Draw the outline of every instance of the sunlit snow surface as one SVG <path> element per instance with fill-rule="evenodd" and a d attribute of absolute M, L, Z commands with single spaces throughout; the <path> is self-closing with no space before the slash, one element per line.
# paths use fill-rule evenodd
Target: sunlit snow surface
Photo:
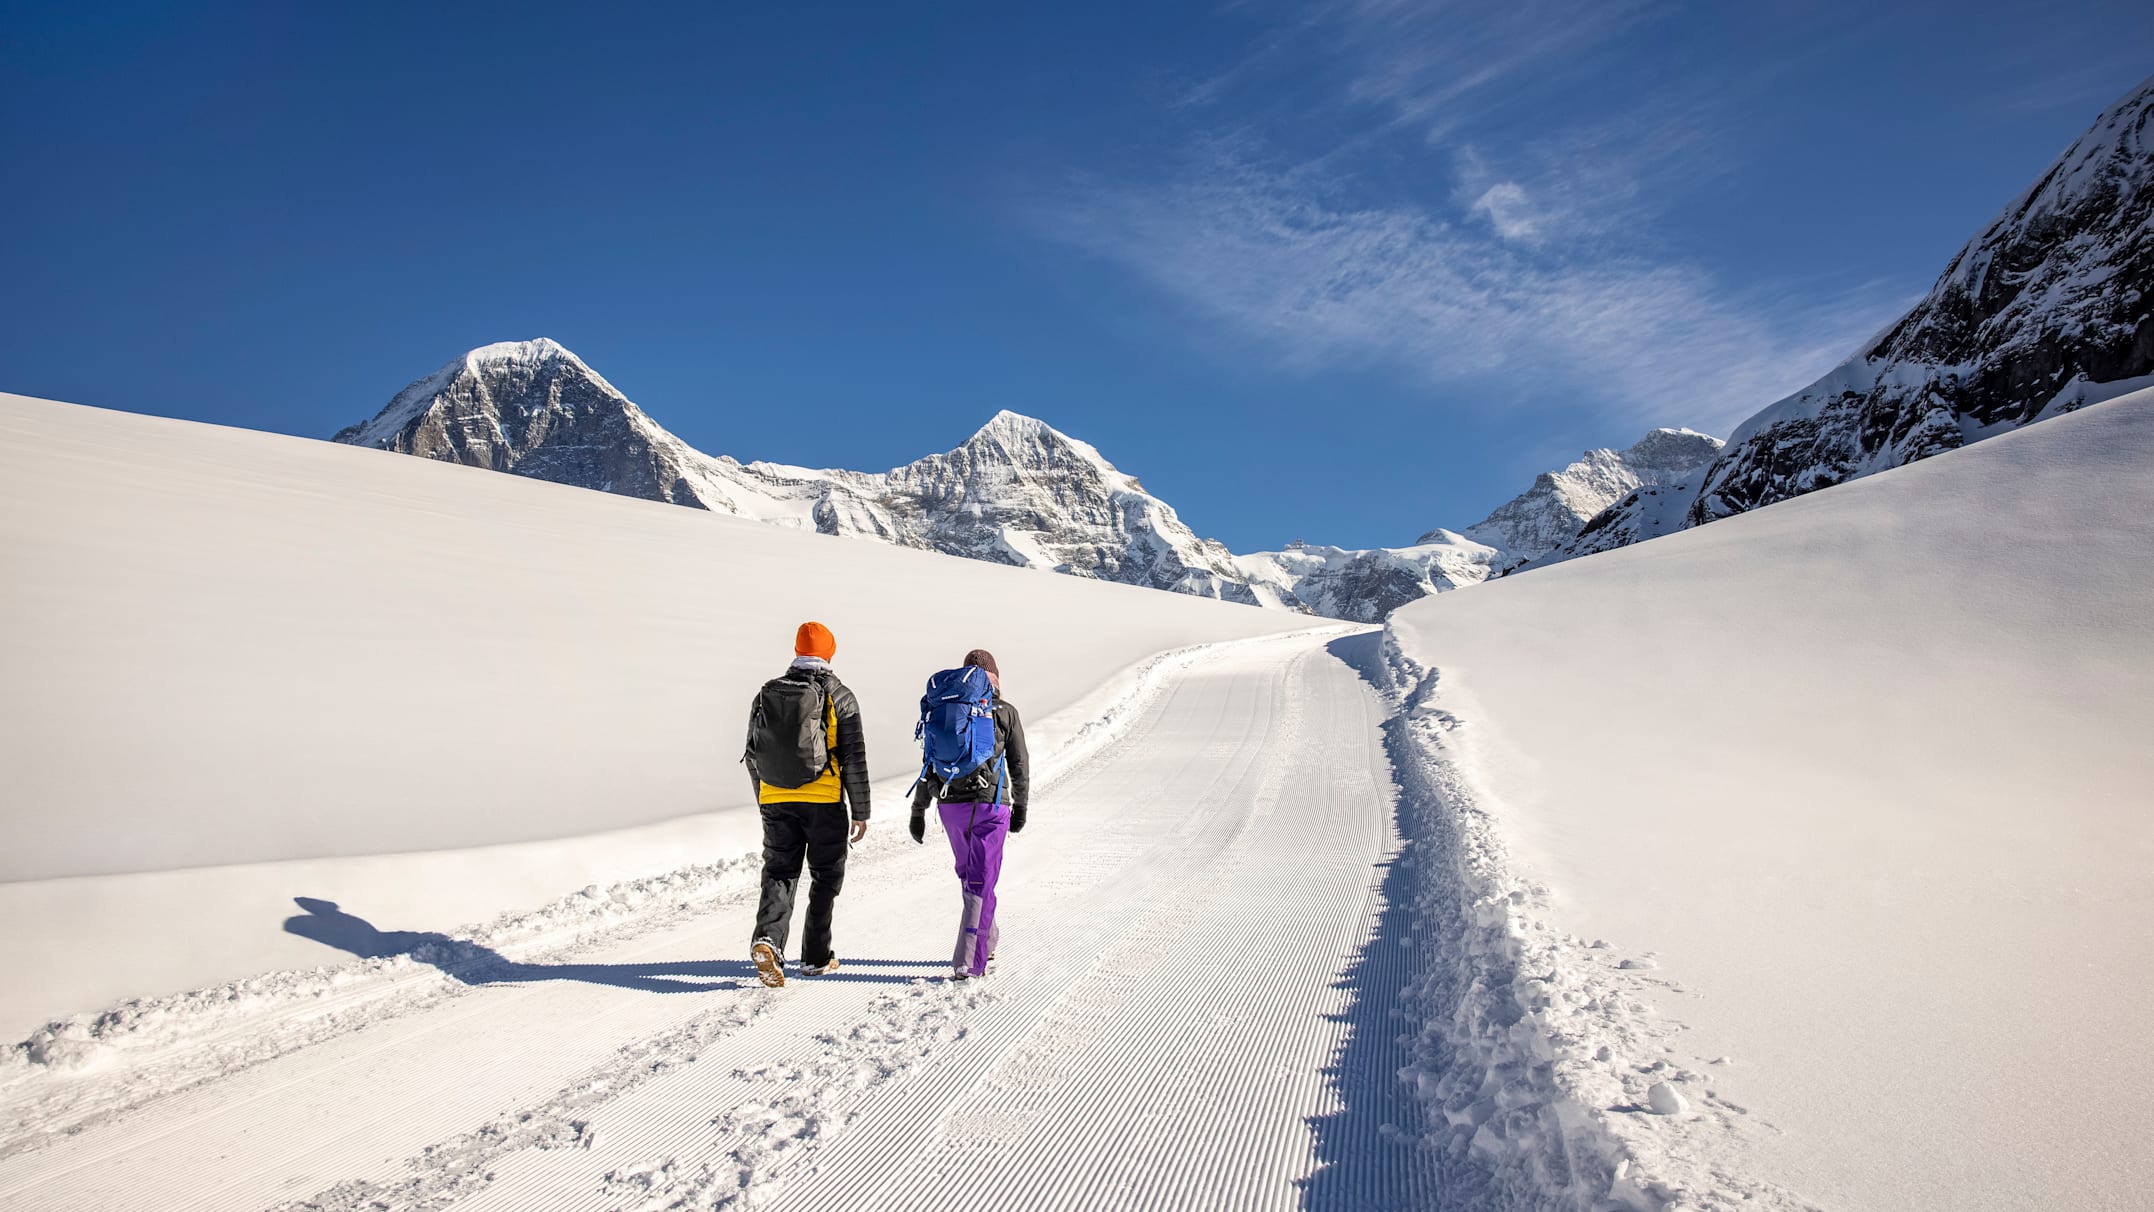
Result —
<path fill-rule="evenodd" d="M 1154 652 L 1199 642 L 1308 626 L 1297 616 L 830 537 L 345 446 L 0 395 L 0 634 L 6 635 L 0 766 L 7 771 L 0 904 L 0 1036 L 15 1041 L 49 1017 L 319 959 L 315 945 L 277 929 L 293 895 L 351 896 L 445 928 L 536 905 L 583 885 L 734 858 L 760 844 L 739 759 L 751 689 L 784 668 L 799 621 L 820 618 L 838 635 L 837 668 L 865 705 L 879 829 L 902 829 L 918 698 L 926 676 L 978 646 L 995 651 L 1043 746 L 1084 721 L 1060 714 Z"/>
<path fill-rule="evenodd" d="M 1811 1200 L 1830 1208 L 2123 1208 L 2154 1183 L 2154 706 L 2154 392 L 2139 392 L 1910 466 L 1628 549 L 1446 594 L 1402 609 L 1388 627 L 1394 671 L 1417 705 L 1409 721 L 1415 784 L 1471 869 L 1466 879 L 1502 917 L 1507 958 L 1485 969 L 1518 984 L 1474 995 L 1526 1006 L 1564 1091 L 1635 1156 L 1634 1177 L 1689 1194 Z M 1518 1044 L 1466 1030 L 1461 1047 L 1496 1065 Z M 1654 1116 L 1656 1082 L 1691 1104 L 1682 1115 Z"/>

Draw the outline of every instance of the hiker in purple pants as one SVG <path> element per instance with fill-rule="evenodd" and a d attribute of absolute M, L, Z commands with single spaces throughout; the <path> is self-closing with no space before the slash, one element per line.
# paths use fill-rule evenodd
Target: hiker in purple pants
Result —
<path fill-rule="evenodd" d="M 940 815 L 950 842 L 963 897 L 963 907 L 953 959 L 953 977 L 961 979 L 983 975 L 997 945 L 996 892 L 1006 836 L 1024 829 L 1029 791 L 1029 755 L 1018 709 L 1000 695 L 999 672 L 991 653 L 978 648 L 965 656 L 964 665 L 984 670 L 994 687 L 992 712 L 997 758 L 944 784 L 932 774 L 924 775 L 915 793 L 910 823 L 911 837 L 924 844 L 926 806 L 931 799 L 940 799 Z"/>

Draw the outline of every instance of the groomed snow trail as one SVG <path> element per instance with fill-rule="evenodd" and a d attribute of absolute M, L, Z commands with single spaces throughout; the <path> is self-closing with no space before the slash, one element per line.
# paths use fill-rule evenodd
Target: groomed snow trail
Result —
<path fill-rule="evenodd" d="M 745 901 L 555 965 L 518 965 L 430 1006 L 184 1092 L 0 1163 L 0 1208 L 662 1209 L 747 1206 L 810 1209 L 1413 1207 L 1433 1201 L 1433 1170 L 1414 1148 L 1417 1108 L 1394 1076 L 1405 1060 L 1393 1011 L 1416 962 L 1411 948 L 1377 936 L 1386 863 L 1398 848 L 1379 697 L 1315 635 L 1222 644 L 1173 678 L 1117 743 L 1035 791 L 1033 821 L 1008 847 L 997 970 L 981 982 L 946 981 L 958 900 L 944 838 L 856 854 L 837 913 L 842 973 L 762 990 L 742 957 L 753 906 Z M 881 802 L 874 828 L 902 832 L 904 805 Z M 870 755 L 885 774 L 903 754 Z"/>

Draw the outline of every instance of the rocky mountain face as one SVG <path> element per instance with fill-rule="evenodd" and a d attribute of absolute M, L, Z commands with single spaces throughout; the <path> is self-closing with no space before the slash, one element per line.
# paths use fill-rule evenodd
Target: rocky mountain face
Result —
<path fill-rule="evenodd" d="M 1095 449 L 1032 418 L 1003 410 L 958 448 L 893 470 L 883 480 L 882 501 L 887 511 L 916 510 L 925 524 L 917 541 L 898 540 L 948 553 L 1253 604 L 1255 600 L 1223 544 L 1196 536 L 1169 505 L 1146 492 L 1136 479 L 1119 471 Z"/>
<path fill-rule="evenodd" d="M 1695 479 L 1628 496 L 1540 562 L 1572 558 L 1707 522 L 1898 466 L 2154 383 L 2154 78 L 2113 105 L 2032 185 L 1955 256 L 1926 297 L 1879 338 L 1810 386 L 1756 414 L 1735 432 L 1726 450 Z"/>
<path fill-rule="evenodd" d="M 1174 512 L 1089 446 L 1030 418 L 1004 411 L 957 448 L 881 474 L 820 470 L 707 456 L 679 441 L 562 345 L 544 339 L 479 348 L 404 389 L 376 418 L 338 433 L 335 440 L 840 535 L 851 535 L 940 552 L 1254 604 L 1256 600 L 1223 544 L 1197 537 Z"/>
<path fill-rule="evenodd" d="M 1686 429 L 1656 429 L 1625 450 L 1595 449 L 1563 469 L 1538 475 L 1533 486 L 1463 532 L 1440 528 L 1428 531 L 1411 546 L 1360 550 L 1304 544 L 1237 557 L 1236 562 L 1261 603 L 1290 606 L 1324 616 L 1364 622 L 1379 622 L 1397 607 L 1421 597 L 1484 581 L 1523 564 L 1571 540 L 1586 522 L 1635 489 L 1693 479 L 1722 449 L 1721 440 Z"/>
<path fill-rule="evenodd" d="M 1381 622 L 1393 609 L 1422 597 L 1485 580 L 1500 568 L 1505 553 L 1452 532 L 1438 531 L 1411 547 L 1356 550 L 1299 543 L 1277 552 L 1261 552 L 1235 558 L 1260 604 L 1298 609 L 1323 616 L 1361 622 Z"/>
<path fill-rule="evenodd" d="M 1658 428 L 1624 451 L 1594 449 L 1564 469 L 1541 474 L 1532 487 L 1465 531 L 1466 536 L 1504 551 L 1513 565 L 1541 556 L 1573 538 L 1588 521 L 1635 490 L 1677 483 L 1708 465 L 1724 447 L 1722 440 L 1688 429 Z M 1424 544 L 1446 532 L 1435 531 L 1420 539 Z"/>
<path fill-rule="evenodd" d="M 547 339 L 485 346 L 408 386 L 373 420 L 338 433 L 336 440 L 793 526 L 964 556 L 1346 619 L 1377 621 L 1403 603 L 1518 568 L 1615 548 L 1912 461 L 2154 382 L 2154 133 L 2154 79 L 2113 106 L 2030 188 L 1956 256 L 1929 295 L 1888 332 L 1813 385 L 1755 415 L 1726 443 L 1686 429 L 1657 429 L 1626 450 L 1591 450 L 1463 531 L 1431 530 L 1412 546 L 1359 550 L 1305 545 L 1239 556 L 1191 531 L 1168 506 L 1086 444 L 1033 419 L 1004 411 L 956 448 L 883 473 L 821 470 L 703 455 L 673 436 L 566 349 Z"/>
<path fill-rule="evenodd" d="M 1717 440 L 1684 430 L 1656 430 L 1625 451 L 1595 450 L 1565 469 L 1540 476 L 1533 487 L 1466 532 L 1432 530 L 1412 546 L 1363 550 L 1296 544 L 1286 550 L 1239 556 L 1193 532 L 1172 509 L 1090 446 L 1032 418 L 1005 410 L 954 449 L 883 473 L 800 467 L 706 455 L 678 440 L 566 348 L 542 339 L 483 346 L 407 387 L 375 418 L 336 434 L 338 441 L 746 517 L 759 521 L 1003 563 L 1350 620 L 1376 622 L 1404 602 L 1486 579 L 1569 538 L 1589 516 L 1627 490 L 1697 470 L 1720 446 Z"/>
<path fill-rule="evenodd" d="M 333 440 L 678 504 L 707 505 L 693 483 L 694 455 L 568 350 L 549 340 L 493 344 L 473 351 L 406 387 L 374 419 L 338 432 Z"/>

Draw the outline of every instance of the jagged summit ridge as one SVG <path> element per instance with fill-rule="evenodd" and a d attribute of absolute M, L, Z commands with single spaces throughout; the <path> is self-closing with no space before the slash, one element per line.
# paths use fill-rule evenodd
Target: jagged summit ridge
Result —
<path fill-rule="evenodd" d="M 2154 78 L 2148 79 L 2103 113 L 2041 176 L 1954 256 L 1929 293 L 1883 336 L 1807 388 L 1763 410 L 1737 429 L 1727 456 L 1709 473 L 1689 520 L 1696 524 L 1942 452 L 2091 402 L 2090 385 L 2126 383 L 2154 372 L 2154 328 L 2147 296 L 2154 293 L 2154 183 Z"/>
<path fill-rule="evenodd" d="M 1650 431 L 1625 450 L 1599 449 L 1586 451 L 1576 463 L 1538 476 L 1533 486 L 1463 532 L 1466 537 L 1504 552 L 1506 566 L 1535 559 L 1574 537 L 1587 521 L 1640 487 L 1664 485 L 1702 468 L 1721 451 L 1722 440 L 1688 429 L 1662 428 Z M 1440 541 L 1447 532 L 1437 529 L 1421 536 L 1422 544 Z"/>
<path fill-rule="evenodd" d="M 674 503 L 704 504 L 695 480 L 700 458 L 660 427 L 593 369 L 559 343 L 544 338 L 480 346 L 403 389 L 375 418 L 337 433 L 334 440 Z"/>
<path fill-rule="evenodd" d="M 563 363 L 565 369 L 586 379 L 602 393 L 627 401 L 615 388 L 569 350 L 547 337 L 532 340 L 500 342 L 473 349 L 404 387 L 375 418 L 337 433 L 335 441 L 381 447 L 393 445 L 397 435 L 459 381 L 469 381 L 480 393 L 488 390 L 491 383 L 503 378 L 528 380 L 542 375 L 550 364 Z"/>
<path fill-rule="evenodd" d="M 1222 544 L 1195 536 L 1174 511 L 1089 445 L 1029 416 L 1003 409 L 958 447 L 879 474 L 737 461 L 696 452 L 658 424 L 565 347 L 544 338 L 482 346 L 408 386 L 374 419 L 338 433 L 336 440 L 753 518 L 764 522 L 1242 602 L 1255 602 Z"/>
<path fill-rule="evenodd" d="M 1240 557 L 1192 531 L 1174 510 L 1089 444 L 1029 415 L 1001 409 L 956 447 L 880 473 L 739 461 L 696 451 L 667 431 L 563 345 L 544 338 L 480 346 L 402 390 L 376 418 L 340 432 L 336 440 L 726 513 L 779 525 L 1239 602 L 1374 622 L 1405 601 L 1485 579 L 1543 549 L 1544 534 L 1568 536 L 1599 505 L 1634 484 L 1656 482 L 1717 446 L 1717 440 L 1686 430 L 1656 430 L 1625 451 L 1590 451 L 1580 463 L 1540 477 L 1534 488 L 1467 533 L 1436 529 L 1411 546 L 1357 551 L 1313 545 Z"/>
<path fill-rule="evenodd" d="M 2150 77 L 2106 110 L 2046 170 L 1957 253 L 1926 296 L 1893 326 L 1813 384 L 1759 411 L 1737 429 L 1724 452 L 1697 476 L 1657 488 L 1642 488 L 1591 521 L 1543 562 L 1607 550 L 1759 507 L 1919 460 L 2154 383 L 2154 83 Z"/>

